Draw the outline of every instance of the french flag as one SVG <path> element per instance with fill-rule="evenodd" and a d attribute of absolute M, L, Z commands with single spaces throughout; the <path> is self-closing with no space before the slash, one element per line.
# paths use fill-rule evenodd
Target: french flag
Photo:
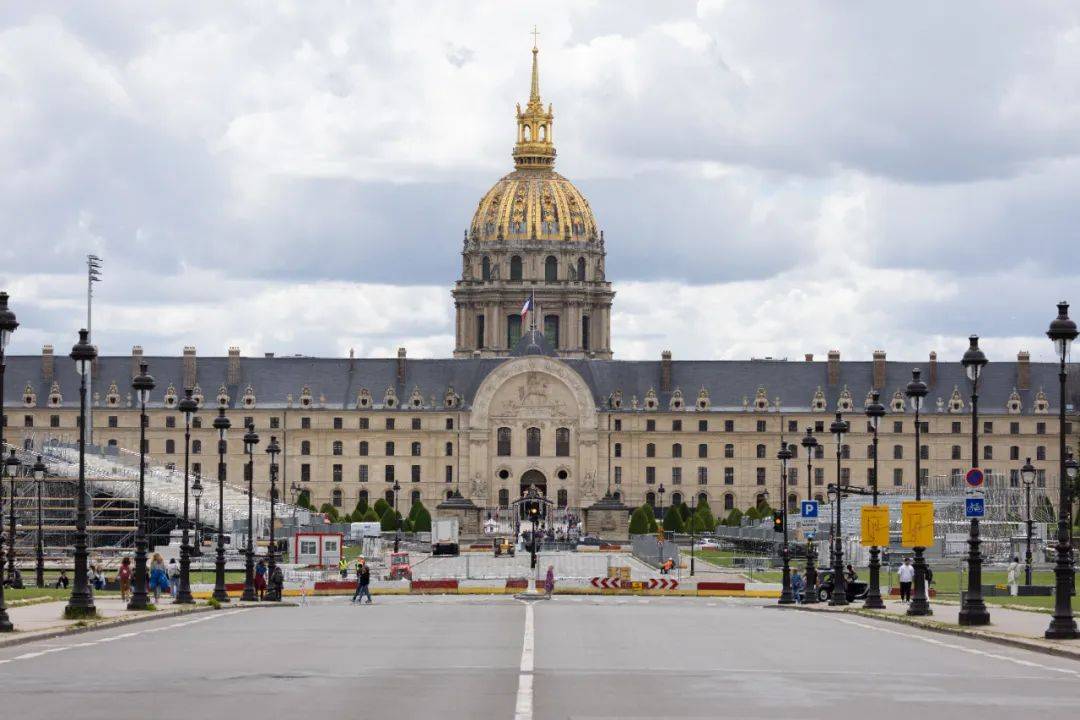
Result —
<path fill-rule="evenodd" d="M 531 293 L 525 300 L 520 312 L 522 326 L 524 327 L 526 323 L 526 319 L 528 315 L 533 309 L 533 296 Z"/>

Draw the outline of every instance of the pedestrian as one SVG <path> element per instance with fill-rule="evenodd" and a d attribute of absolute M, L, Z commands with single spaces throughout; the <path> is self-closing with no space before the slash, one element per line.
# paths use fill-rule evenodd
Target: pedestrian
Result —
<path fill-rule="evenodd" d="M 129 600 L 131 591 L 131 573 L 130 558 L 125 556 L 122 560 L 117 575 L 119 583 L 122 601 L 126 603 Z"/>
<path fill-rule="evenodd" d="M 1017 556 L 1013 556 L 1012 560 L 1008 566 L 1008 572 L 1007 579 L 1010 591 L 1010 595 L 1014 597 L 1018 595 L 1018 580 L 1019 560 Z"/>
<path fill-rule="evenodd" d="M 549 565 L 547 569 L 544 584 L 544 588 L 546 597 L 550 598 L 554 590 L 555 584 L 554 565 Z"/>
<path fill-rule="evenodd" d="M 357 585 L 353 596 L 351 602 L 355 603 L 359 602 L 362 603 L 365 596 L 367 597 L 367 603 L 371 605 L 372 599 L 369 588 L 370 582 L 370 572 L 366 563 L 362 563 L 359 567 L 357 577 Z"/>
<path fill-rule="evenodd" d="M 152 557 L 151 561 L 150 570 L 149 587 L 153 593 L 155 604 L 159 601 L 161 592 L 167 592 L 171 590 L 171 585 L 168 577 L 168 573 L 162 556 L 155 552 Z"/>
<path fill-rule="evenodd" d="M 272 593 L 272 599 L 280 601 L 283 597 L 283 572 L 280 565 L 275 565 L 270 574 L 269 583 Z"/>
<path fill-rule="evenodd" d="M 347 580 L 348 570 L 348 565 L 347 561 L 343 556 L 339 561 L 339 569 L 341 580 L 343 581 Z"/>
<path fill-rule="evenodd" d="M 931 596 L 931 589 L 930 587 L 933 582 L 933 572 L 931 567 L 928 563 L 926 566 L 924 575 L 925 579 L 925 594 L 928 600 Z"/>
<path fill-rule="evenodd" d="M 175 558 L 171 558 L 169 562 L 168 571 L 168 577 L 170 589 L 170 594 L 175 598 L 177 597 L 178 593 L 180 577 L 180 569 Z"/>
<path fill-rule="evenodd" d="M 801 604 L 803 601 L 805 586 L 805 582 L 803 577 L 797 569 L 795 569 L 792 574 L 790 581 L 793 595 L 797 603 Z"/>
<path fill-rule="evenodd" d="M 70 582 L 65 570 L 61 569 L 58 577 L 55 583 L 55 587 L 59 589 L 68 589 Z"/>
<path fill-rule="evenodd" d="M 899 584 L 901 602 L 910 602 L 912 585 L 914 578 L 914 567 L 912 566 L 910 558 L 905 558 L 903 564 L 898 568 L 897 573 Z"/>
<path fill-rule="evenodd" d="M 267 584 L 267 566 L 264 559 L 260 559 L 257 564 L 255 569 L 254 586 L 259 601 L 264 601 Z"/>
<path fill-rule="evenodd" d="M 853 584 L 858 580 L 858 576 L 852 565 L 848 564 L 846 567 L 844 575 L 845 583 L 849 584 Z"/>

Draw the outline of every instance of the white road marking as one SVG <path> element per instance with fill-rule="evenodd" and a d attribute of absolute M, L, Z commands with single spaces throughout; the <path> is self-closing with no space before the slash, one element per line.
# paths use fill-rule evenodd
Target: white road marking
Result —
<path fill-rule="evenodd" d="M 515 720 L 531 720 L 533 716 L 533 680 L 534 658 L 534 612 L 532 603 L 526 602 L 524 606 L 526 610 L 523 637 L 523 647 L 520 665 L 519 681 L 515 709 Z"/>

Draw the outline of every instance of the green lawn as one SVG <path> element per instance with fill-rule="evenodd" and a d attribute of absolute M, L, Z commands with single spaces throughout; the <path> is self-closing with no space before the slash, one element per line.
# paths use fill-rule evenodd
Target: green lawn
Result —
<path fill-rule="evenodd" d="M 26 587 L 26 588 L 19 590 L 8 588 L 4 589 L 4 597 L 6 602 L 44 598 L 52 600 L 65 600 L 69 598 L 71 593 L 70 587 L 66 589 Z M 115 597 L 119 596 L 119 592 L 99 591 L 95 591 L 95 597 Z"/>

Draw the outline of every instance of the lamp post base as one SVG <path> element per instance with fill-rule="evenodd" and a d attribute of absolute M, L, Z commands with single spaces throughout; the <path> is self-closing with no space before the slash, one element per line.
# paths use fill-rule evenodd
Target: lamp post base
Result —
<path fill-rule="evenodd" d="M 136 541 L 135 567 L 132 576 L 132 593 L 127 608 L 129 610 L 147 610 L 150 604 L 146 588 L 147 582 L 147 542 L 140 532 L 140 537 Z"/>
<path fill-rule="evenodd" d="M 869 574 L 870 579 L 868 593 L 863 605 L 864 609 L 870 609 L 881 610 L 886 608 L 881 596 L 880 585 L 880 549 L 876 546 L 872 546 L 869 551 L 870 555 Z"/>
<path fill-rule="evenodd" d="M 1057 555 L 1057 561 L 1055 567 L 1055 606 L 1053 616 L 1050 624 L 1043 636 L 1048 639 L 1076 639 L 1080 636 L 1071 606 L 1073 571 L 1071 564 L 1069 540 L 1067 526 L 1059 520 Z"/>
<path fill-rule="evenodd" d="M 914 547 L 914 584 L 913 595 L 906 614 L 910 616 L 933 616 L 933 611 L 929 604 L 925 570 L 926 566 L 924 555 L 925 548 Z"/>
<path fill-rule="evenodd" d="M 225 586 L 225 560 L 223 547 L 219 546 L 217 552 L 215 563 L 215 584 L 212 596 L 213 599 L 221 603 L 229 603 L 230 599 Z"/>
<path fill-rule="evenodd" d="M 817 552 L 815 543 L 812 540 L 808 542 L 806 568 L 806 590 L 804 594 L 803 604 L 816 604 L 819 602 L 817 586 L 817 570 L 814 564 Z"/>
<path fill-rule="evenodd" d="M 830 606 L 846 606 L 850 604 L 847 597 L 846 583 L 843 574 L 843 552 L 839 544 L 838 538 L 833 553 L 834 566 L 833 564 L 833 587 L 828 604 Z"/>
<path fill-rule="evenodd" d="M 980 527 L 978 518 L 972 518 L 970 525 L 968 566 L 969 568 L 968 587 L 959 616 L 958 621 L 961 626 L 981 626 L 990 624 L 990 616 L 982 596 L 982 561 L 980 549 Z"/>
<path fill-rule="evenodd" d="M 191 549 L 188 545 L 186 536 L 182 542 L 180 554 L 180 574 L 176 598 L 173 604 L 194 604 L 195 602 L 190 589 L 190 561 Z"/>
<path fill-rule="evenodd" d="M 240 600 L 246 602 L 256 602 L 258 599 L 254 588 L 253 579 L 254 570 L 253 553 L 250 549 L 246 552 L 245 565 L 245 582 L 243 591 Z"/>
<path fill-rule="evenodd" d="M 796 600 L 792 591 L 791 582 L 790 551 L 786 545 L 782 551 L 783 568 L 782 569 L 782 590 L 777 604 L 784 605 L 795 604 Z"/>

